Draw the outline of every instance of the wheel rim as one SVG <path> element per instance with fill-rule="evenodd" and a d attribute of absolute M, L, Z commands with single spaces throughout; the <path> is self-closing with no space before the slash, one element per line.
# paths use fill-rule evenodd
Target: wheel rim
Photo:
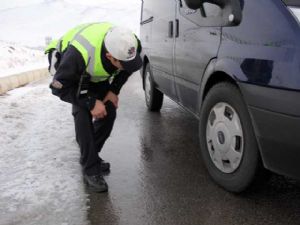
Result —
<path fill-rule="evenodd" d="M 149 104 L 151 96 L 151 81 L 150 72 L 148 71 L 146 71 L 145 82 L 145 96 L 147 104 Z"/>
<path fill-rule="evenodd" d="M 233 107 L 226 103 L 220 102 L 215 105 L 211 110 L 208 118 L 206 130 L 206 138 L 209 154 L 213 163 L 218 169 L 224 173 L 232 173 L 237 170 L 240 164 L 243 157 L 244 149 L 244 139 L 243 132 L 239 116 Z"/>

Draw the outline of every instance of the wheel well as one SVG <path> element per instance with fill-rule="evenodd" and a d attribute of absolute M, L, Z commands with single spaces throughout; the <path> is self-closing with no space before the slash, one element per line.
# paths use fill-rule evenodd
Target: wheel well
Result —
<path fill-rule="evenodd" d="M 143 63 L 142 75 L 143 83 L 143 89 L 145 89 L 144 79 L 144 75 L 146 66 L 149 62 L 149 60 L 147 56 L 144 56 Z"/>
<path fill-rule="evenodd" d="M 227 74 L 223 72 L 215 72 L 215 73 L 211 75 L 206 84 L 204 90 L 202 97 L 202 100 L 204 100 L 207 94 L 212 87 L 218 83 L 226 81 L 227 82 L 229 82 L 237 86 L 236 82 L 232 77 Z"/>

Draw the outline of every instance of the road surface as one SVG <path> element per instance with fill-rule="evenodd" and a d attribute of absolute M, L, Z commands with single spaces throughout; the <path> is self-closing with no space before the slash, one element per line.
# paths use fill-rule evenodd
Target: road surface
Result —
<path fill-rule="evenodd" d="M 0 224 L 26 224 L 93 225 L 210 225 L 216 224 L 229 225 L 259 225 L 300 224 L 300 188 L 296 181 L 275 175 L 266 183 L 257 186 L 251 191 L 242 195 L 236 195 L 226 192 L 211 181 L 201 161 L 198 139 L 198 127 L 196 119 L 166 97 L 161 113 L 149 113 L 146 108 L 139 74 L 135 74 L 124 87 L 121 92 L 117 119 L 111 136 L 104 147 L 100 156 L 111 163 L 111 173 L 105 177 L 109 187 L 109 193 L 95 194 L 84 188 L 79 163 L 79 150 L 74 137 L 74 129 L 70 105 L 59 101 L 56 97 L 51 95 L 48 88 L 49 78 L 10 92 L 0 97 L 0 152 L 1 156 L 0 167 Z"/>

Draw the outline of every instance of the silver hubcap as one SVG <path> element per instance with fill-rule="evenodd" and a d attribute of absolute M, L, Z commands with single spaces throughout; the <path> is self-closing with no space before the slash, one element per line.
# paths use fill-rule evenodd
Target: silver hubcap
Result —
<path fill-rule="evenodd" d="M 146 102 L 148 103 L 150 102 L 151 94 L 151 83 L 150 72 L 148 71 L 146 71 L 145 82 L 145 94 Z"/>
<path fill-rule="evenodd" d="M 210 112 L 208 119 L 206 131 L 206 137 L 209 154 L 215 166 L 220 170 L 225 173 L 233 173 L 239 166 L 241 162 L 243 155 L 244 145 L 244 141 L 243 132 L 239 116 L 236 112 L 233 107 L 226 103 L 222 102 L 215 105 Z"/>

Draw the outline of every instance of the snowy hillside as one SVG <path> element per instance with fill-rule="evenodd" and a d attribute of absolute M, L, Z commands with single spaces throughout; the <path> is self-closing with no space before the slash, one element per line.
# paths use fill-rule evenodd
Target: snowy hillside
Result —
<path fill-rule="evenodd" d="M 31 48 L 43 50 L 45 46 L 47 37 L 58 38 L 69 29 L 81 23 L 100 21 L 109 21 L 119 25 L 125 26 L 129 28 L 139 36 L 139 21 L 141 0 L 128 0 L 124 1 L 120 0 L 31 0 L 1 0 L 0 9 L 0 25 L 1 29 L 0 36 L 0 76 L 4 76 L 22 71 L 34 69 L 41 66 L 46 67 L 46 59 L 42 52 L 23 47 L 21 46 L 26 46 Z"/>
<path fill-rule="evenodd" d="M 55 38 L 59 37 L 67 30 L 81 23 L 100 21 L 108 21 L 128 27 L 139 35 L 139 24 L 141 0 L 83 0 L 25 0 L 1 0 L 0 9 L 0 25 L 1 29 L 0 36 L 0 40 L 5 41 L 19 43 L 25 46 L 42 47 L 45 45 L 45 38 L 48 36 Z"/>

